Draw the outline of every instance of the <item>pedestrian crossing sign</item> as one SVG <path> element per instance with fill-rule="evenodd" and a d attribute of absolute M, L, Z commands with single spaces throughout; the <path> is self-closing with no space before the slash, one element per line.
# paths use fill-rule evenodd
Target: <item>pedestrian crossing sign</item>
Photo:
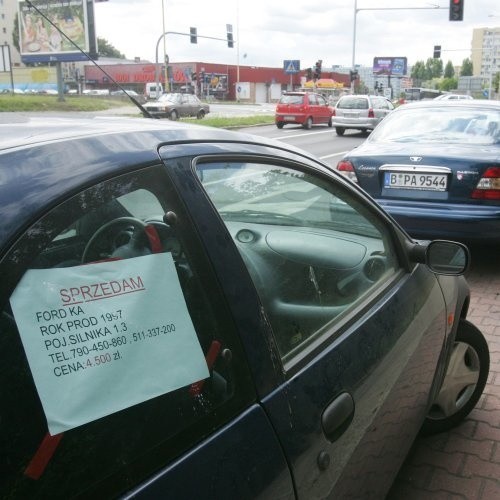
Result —
<path fill-rule="evenodd" d="M 300 61 L 298 60 L 284 60 L 284 72 L 288 74 L 292 74 L 300 72 Z"/>

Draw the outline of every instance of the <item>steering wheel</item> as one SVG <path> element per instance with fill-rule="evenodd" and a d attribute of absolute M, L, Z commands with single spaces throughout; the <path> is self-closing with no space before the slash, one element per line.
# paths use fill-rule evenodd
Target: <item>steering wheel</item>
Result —
<path fill-rule="evenodd" d="M 99 228 L 92 236 L 87 243 L 83 252 L 81 262 L 85 263 L 98 260 L 103 260 L 111 258 L 124 258 L 135 257 L 161 251 L 161 243 L 155 229 L 151 226 L 134 217 L 121 217 L 110 221 Z"/>

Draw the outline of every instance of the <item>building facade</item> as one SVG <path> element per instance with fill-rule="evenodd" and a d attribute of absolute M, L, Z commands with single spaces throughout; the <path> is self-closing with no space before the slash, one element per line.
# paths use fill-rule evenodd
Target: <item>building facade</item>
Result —
<path fill-rule="evenodd" d="M 18 51 L 13 44 L 13 29 L 18 7 L 18 0 L 0 0 L 0 45 L 8 45 L 10 48 L 10 59 L 12 67 L 21 66 L 21 58 Z"/>
<path fill-rule="evenodd" d="M 134 90 L 141 94 L 144 93 L 146 83 L 158 81 L 167 89 L 174 92 L 194 93 L 203 98 L 214 98 L 218 100 L 237 100 L 258 103 L 277 102 L 283 91 L 301 89 L 305 82 L 305 71 L 289 75 L 281 68 L 230 65 L 202 62 L 181 62 L 169 64 L 167 70 L 163 64 L 157 67 L 154 63 L 143 62 L 130 64 L 101 64 L 105 72 L 94 65 L 84 64 L 84 81 L 86 88 L 115 90 L 117 86 L 113 82 L 117 82 L 126 89 Z M 349 87 L 349 75 L 322 71 L 322 78 L 331 79 L 345 87 Z"/>
<path fill-rule="evenodd" d="M 473 30 L 471 49 L 471 60 L 473 64 L 473 76 L 480 77 L 485 81 L 489 81 L 490 78 L 500 71 L 500 26 L 493 28 L 478 28 Z"/>

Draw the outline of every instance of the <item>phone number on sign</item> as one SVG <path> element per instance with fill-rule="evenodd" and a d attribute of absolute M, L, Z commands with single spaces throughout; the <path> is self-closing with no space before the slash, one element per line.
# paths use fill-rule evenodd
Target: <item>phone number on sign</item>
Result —
<path fill-rule="evenodd" d="M 144 340 L 151 338 L 157 337 L 175 332 L 176 329 L 174 324 L 165 325 L 154 327 L 149 329 L 136 332 L 132 332 L 132 341 L 136 342 Z"/>
<path fill-rule="evenodd" d="M 70 351 L 73 358 L 84 356 L 91 354 L 92 352 L 96 352 L 110 349 L 127 344 L 127 340 L 126 336 L 122 336 L 116 337 L 108 341 L 107 340 L 96 342 L 90 346 L 84 346 L 72 349 Z"/>

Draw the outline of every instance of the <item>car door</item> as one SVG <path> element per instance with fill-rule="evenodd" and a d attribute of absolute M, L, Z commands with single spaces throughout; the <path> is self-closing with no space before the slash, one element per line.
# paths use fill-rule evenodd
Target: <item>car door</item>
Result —
<path fill-rule="evenodd" d="M 331 118 L 331 111 L 327 101 L 322 95 L 318 95 L 317 98 L 317 106 L 318 104 L 317 114 L 319 118 L 318 122 L 324 123 L 328 123 Z"/>
<path fill-rule="evenodd" d="M 429 395 L 445 336 L 446 320 L 443 298 L 436 279 L 425 267 L 407 267 L 402 248 L 391 222 L 361 192 L 312 168 L 297 157 L 288 163 L 281 151 L 273 158 L 267 150 L 265 156 L 229 155 L 200 159 L 196 165 L 198 178 L 227 227 L 229 238 L 236 246 L 257 290 L 278 351 L 276 363 L 281 366 L 283 377 L 278 386 L 263 390 L 257 386 L 263 406 L 274 426 L 291 468 L 298 499 L 383 497 L 416 435 L 427 409 Z M 253 338 L 246 348 L 251 351 Z"/>
<path fill-rule="evenodd" d="M 268 418 L 257 400 L 248 362 L 226 300 L 185 207 L 176 196 L 161 163 L 83 187 L 44 213 L 20 234 L 0 262 L 0 401 L 0 457 L 2 465 L 0 488 L 1 498 L 113 498 L 123 495 L 148 498 L 189 499 L 277 498 L 293 498 L 293 486 L 285 457 Z M 241 303 L 246 311 L 259 310 L 251 294 Z M 221 249 L 218 257 L 228 265 L 229 260 Z M 244 297 L 244 280 L 240 279 L 240 297 Z M 209 214 L 204 213 L 203 221 L 208 224 Z"/>

